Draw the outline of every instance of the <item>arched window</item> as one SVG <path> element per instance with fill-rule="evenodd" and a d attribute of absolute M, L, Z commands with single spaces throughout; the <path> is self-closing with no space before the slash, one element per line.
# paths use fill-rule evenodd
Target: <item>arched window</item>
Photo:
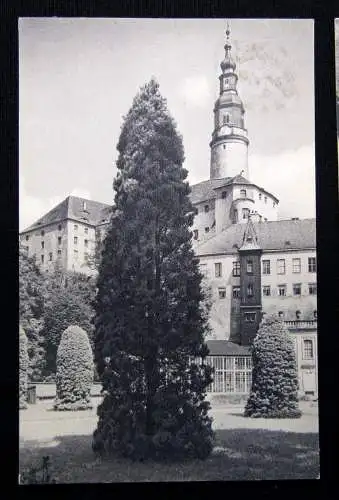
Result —
<path fill-rule="evenodd" d="M 284 315 L 283 311 L 279 311 L 278 314 L 279 318 L 283 318 L 284 316 Z"/>
<path fill-rule="evenodd" d="M 301 315 L 301 313 L 298 309 L 296 312 L 296 319 L 299 320 Z"/>
<path fill-rule="evenodd" d="M 223 114 L 223 124 L 228 124 L 229 122 L 229 114 L 225 114 L 224 116 Z"/>
<path fill-rule="evenodd" d="M 246 198 L 246 189 L 241 189 L 240 192 L 240 196 L 244 198 L 245 196 Z"/>

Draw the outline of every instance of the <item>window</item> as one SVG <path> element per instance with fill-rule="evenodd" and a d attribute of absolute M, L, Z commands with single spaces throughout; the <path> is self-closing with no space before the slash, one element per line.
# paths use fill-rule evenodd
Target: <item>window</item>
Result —
<path fill-rule="evenodd" d="M 248 393 L 251 387 L 252 371 L 252 361 L 250 356 L 207 356 L 206 360 L 206 364 L 210 365 L 214 370 L 214 380 L 207 388 L 207 392 L 218 393 Z"/>
<path fill-rule="evenodd" d="M 29 235 L 25 235 L 27 236 L 25 238 L 27 242 L 29 239 Z"/>
<path fill-rule="evenodd" d="M 85 227 L 84 229 L 84 233 L 87 234 L 88 234 L 88 227 Z"/>
<path fill-rule="evenodd" d="M 273 208 L 275 208 L 276 204 L 273 200 Z"/>
<path fill-rule="evenodd" d="M 224 191 L 222 193 L 222 199 L 225 199 L 227 197 L 227 193 L 228 192 Z"/>
<path fill-rule="evenodd" d="M 245 322 L 254 323 L 256 318 L 256 313 L 254 312 L 248 312 L 246 313 L 245 314 Z"/>
<path fill-rule="evenodd" d="M 206 213 L 209 212 L 209 205 L 205 205 L 204 208 L 204 210 Z"/>
<path fill-rule="evenodd" d="M 61 237 L 58 237 L 58 245 L 61 245 L 62 239 Z"/>
<path fill-rule="evenodd" d="M 246 266 L 247 274 L 252 274 L 253 272 L 253 264 L 252 260 L 247 260 Z"/>
<path fill-rule="evenodd" d="M 240 287 L 236 286 L 235 285 L 232 289 L 232 297 L 235 298 L 240 298 Z"/>
<path fill-rule="evenodd" d="M 58 255 L 60 256 L 62 252 L 61 252 L 60 248 L 57 252 Z"/>
<path fill-rule="evenodd" d="M 308 272 L 316 272 L 316 258 L 314 257 L 309 257 L 308 260 Z"/>
<path fill-rule="evenodd" d="M 269 275 L 270 273 L 270 260 L 264 260 L 262 261 L 263 273 L 265 275 Z"/>
<path fill-rule="evenodd" d="M 259 194 L 259 200 L 263 199 L 262 198 L 262 194 L 260 192 Z"/>
<path fill-rule="evenodd" d="M 84 243 L 85 248 L 88 248 L 88 240 L 86 239 L 85 238 Z"/>
<path fill-rule="evenodd" d="M 226 149 L 226 145 L 224 143 L 223 145 L 223 149 L 225 150 Z"/>
<path fill-rule="evenodd" d="M 270 286 L 263 286 L 263 296 L 269 296 L 271 295 L 271 291 Z"/>
<path fill-rule="evenodd" d="M 253 284 L 249 283 L 251 284 L 248 284 L 247 289 L 247 297 L 252 297 L 253 295 Z"/>
<path fill-rule="evenodd" d="M 229 115 L 227 114 L 223 116 L 223 124 L 225 124 L 229 123 Z"/>
<path fill-rule="evenodd" d="M 78 225 L 75 224 L 74 226 L 74 230 L 77 231 L 78 229 Z"/>
<path fill-rule="evenodd" d="M 200 270 L 201 274 L 205 277 L 207 277 L 207 264 L 200 264 Z"/>
<path fill-rule="evenodd" d="M 198 230 L 194 230 L 193 232 L 193 236 L 194 240 L 198 240 Z"/>
<path fill-rule="evenodd" d="M 215 277 L 219 278 L 220 277 L 222 276 L 222 263 L 215 263 Z"/>
<path fill-rule="evenodd" d="M 313 315 L 315 320 L 316 318 L 317 320 L 317 310 L 314 310 Z"/>
<path fill-rule="evenodd" d="M 317 295 L 317 284 L 313 283 L 310 283 L 309 286 L 309 294 L 312 295 Z"/>
<path fill-rule="evenodd" d="M 286 296 L 286 289 L 287 289 L 286 285 L 278 285 L 278 295 L 281 296 Z"/>
<path fill-rule="evenodd" d="M 279 318 L 283 318 L 284 316 L 284 312 L 283 311 L 279 311 L 278 314 Z"/>
<path fill-rule="evenodd" d="M 241 189 L 240 192 L 240 196 L 243 198 L 247 197 L 246 196 L 246 189 Z"/>
<path fill-rule="evenodd" d="M 267 203 L 267 196 L 264 197 L 264 202 Z"/>
<path fill-rule="evenodd" d="M 77 261 L 78 257 L 78 250 L 74 250 L 74 257 Z"/>
<path fill-rule="evenodd" d="M 233 264 L 233 269 L 232 273 L 234 277 L 240 276 L 240 262 L 238 261 L 234 261 Z"/>
<path fill-rule="evenodd" d="M 300 296 L 301 294 L 301 284 L 297 283 L 299 284 L 293 284 L 293 295 Z"/>
<path fill-rule="evenodd" d="M 89 255 L 86 251 L 84 254 L 84 259 L 87 264 L 89 257 Z"/>
<path fill-rule="evenodd" d="M 205 233 L 209 233 L 210 228 L 209 227 L 205 227 Z"/>
<path fill-rule="evenodd" d="M 219 298 L 222 299 L 226 298 L 226 288 L 218 288 L 218 290 Z"/>
<path fill-rule="evenodd" d="M 313 359 L 314 355 L 313 350 L 313 341 L 310 339 L 304 339 L 303 342 L 303 359 L 306 360 Z"/>
<path fill-rule="evenodd" d="M 43 229 L 41 232 L 41 233 L 42 238 L 45 234 L 45 232 Z"/>
<path fill-rule="evenodd" d="M 44 249 L 44 241 L 42 241 L 41 244 L 41 249 Z"/>
<path fill-rule="evenodd" d="M 286 270 L 285 263 L 285 259 L 277 259 L 277 274 L 285 274 Z"/>
<path fill-rule="evenodd" d="M 53 259 L 53 255 L 51 251 L 49 254 L 49 261 L 52 261 Z"/>
<path fill-rule="evenodd" d="M 301 271 L 301 259 L 299 258 L 293 258 L 292 261 L 292 272 L 295 273 L 300 273 Z"/>
<path fill-rule="evenodd" d="M 198 207 L 194 207 L 194 215 L 198 215 Z"/>
<path fill-rule="evenodd" d="M 41 255 L 41 263 L 44 263 L 44 255 Z"/>
<path fill-rule="evenodd" d="M 74 240 L 74 244 L 77 245 L 78 241 L 78 239 L 75 235 Z"/>
<path fill-rule="evenodd" d="M 249 218 L 249 214 L 250 212 L 248 208 L 243 208 L 242 211 L 242 217 L 243 219 L 247 219 Z"/>
<path fill-rule="evenodd" d="M 301 313 L 298 309 L 296 312 L 296 319 L 299 320 L 301 315 Z"/>
<path fill-rule="evenodd" d="M 234 209 L 234 223 L 237 223 L 238 221 L 238 210 L 236 209 Z"/>
<path fill-rule="evenodd" d="M 58 230 L 61 231 L 62 227 L 60 223 L 58 226 Z"/>

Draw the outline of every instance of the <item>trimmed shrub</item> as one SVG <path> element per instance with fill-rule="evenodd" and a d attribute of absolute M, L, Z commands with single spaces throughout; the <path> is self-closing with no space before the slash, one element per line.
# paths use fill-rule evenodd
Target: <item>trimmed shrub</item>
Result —
<path fill-rule="evenodd" d="M 28 351 L 28 342 L 27 337 L 24 330 L 20 324 L 19 331 L 19 409 L 26 409 L 27 407 L 26 399 L 27 395 L 28 371 L 29 364 Z"/>
<path fill-rule="evenodd" d="M 57 353 L 56 392 L 56 397 L 54 409 L 59 410 L 84 410 L 92 407 L 91 402 L 90 393 L 93 380 L 94 369 L 93 354 L 87 334 L 81 327 L 71 325 L 63 332 Z"/>
<path fill-rule="evenodd" d="M 244 417 L 263 418 L 298 418 L 302 415 L 298 407 L 298 376 L 294 345 L 284 324 L 275 314 L 264 316 L 252 346 L 252 356 L 253 366 L 251 391 L 245 407 Z"/>

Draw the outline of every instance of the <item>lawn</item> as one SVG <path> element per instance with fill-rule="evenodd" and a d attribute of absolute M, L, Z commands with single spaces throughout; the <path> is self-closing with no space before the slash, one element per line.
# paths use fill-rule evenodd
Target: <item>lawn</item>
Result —
<path fill-rule="evenodd" d="M 128 460 L 115 458 L 108 461 L 103 461 L 95 457 L 91 449 L 91 436 L 96 424 L 96 409 L 76 413 L 52 411 L 50 403 L 39 403 L 20 413 L 20 471 L 40 462 L 43 455 L 50 455 L 52 470 L 60 483 L 98 483 L 146 481 L 189 481 L 287 479 L 316 478 L 319 473 L 319 462 L 317 420 L 317 409 L 309 405 L 305 405 L 303 418 L 295 420 L 244 419 L 241 407 L 219 407 L 212 410 L 216 439 L 214 451 L 210 458 L 203 462 L 193 461 L 177 464 L 148 462 L 144 463 L 133 463 Z"/>

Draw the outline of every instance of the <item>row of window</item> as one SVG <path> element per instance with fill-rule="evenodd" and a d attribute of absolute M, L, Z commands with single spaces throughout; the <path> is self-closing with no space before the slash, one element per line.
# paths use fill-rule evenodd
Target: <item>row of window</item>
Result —
<path fill-rule="evenodd" d="M 301 290 L 302 286 L 299 282 L 298 284 L 292 284 L 293 296 L 301 296 Z M 308 283 L 308 291 L 309 295 L 317 295 L 317 283 Z M 283 284 L 283 285 L 277 285 L 278 295 L 282 297 L 287 295 L 287 285 Z M 240 286 L 232 286 L 232 298 L 240 298 Z M 262 286 L 262 295 L 266 297 L 271 296 L 271 286 Z M 222 299 L 226 298 L 226 287 L 218 287 L 219 298 Z M 249 284 L 247 288 L 247 296 L 252 298 L 253 294 L 253 285 Z"/>
<path fill-rule="evenodd" d="M 301 273 L 301 258 L 292 258 L 292 273 Z M 271 275 L 271 265 L 270 260 L 262 260 L 262 275 Z M 316 257 L 308 257 L 308 273 L 315 273 L 317 268 L 316 261 Z M 285 259 L 277 259 L 277 274 L 286 274 L 286 268 Z M 232 274 L 235 278 L 240 276 L 240 261 L 234 261 L 233 264 Z M 215 278 L 222 278 L 222 263 L 215 263 Z M 253 262 L 251 259 L 247 259 L 246 264 L 246 270 L 247 274 L 253 274 Z M 207 264 L 201 264 L 200 268 L 202 273 L 207 277 Z M 279 294 L 283 296 L 283 293 Z M 284 285 L 280 285 L 283 287 Z"/>
<path fill-rule="evenodd" d="M 40 234 L 42 237 L 45 236 L 45 231 L 43 230 L 42 229 Z M 88 227 L 85 227 L 84 229 L 84 233 L 87 234 L 88 234 Z M 25 238 L 27 242 L 28 241 L 29 241 L 30 236 L 28 235 L 27 234 Z M 77 231 L 78 229 L 78 225 L 75 224 L 74 226 L 74 230 Z M 60 223 L 58 226 L 58 230 L 61 231 L 62 227 L 62 226 Z M 60 238 L 59 236 L 58 241 Z"/>
<path fill-rule="evenodd" d="M 78 258 L 78 250 L 74 250 L 74 257 L 76 261 Z M 53 261 L 53 254 L 51 251 L 49 254 L 49 261 Z M 42 264 L 45 262 L 45 258 L 44 254 L 41 254 L 41 262 Z M 61 249 L 57 250 L 57 255 L 59 258 L 62 254 L 62 251 L 60 250 Z M 87 252 L 86 253 L 85 251 L 84 256 L 85 261 L 87 261 L 89 256 Z"/>
<path fill-rule="evenodd" d="M 277 259 L 276 266 L 277 274 L 286 274 L 286 264 L 285 259 Z M 292 273 L 301 273 L 301 258 L 292 258 Z M 271 275 L 271 261 L 267 259 L 262 261 L 262 275 Z M 316 257 L 308 257 L 308 272 L 312 273 L 316 273 Z"/>
<path fill-rule="evenodd" d="M 89 247 L 88 246 L 88 240 L 86 239 L 85 238 L 84 243 L 85 248 Z M 74 244 L 77 245 L 78 243 L 78 237 L 74 237 Z M 62 238 L 60 237 L 58 237 L 58 245 L 61 245 L 62 241 Z M 45 247 L 45 243 L 43 240 L 41 243 L 41 249 L 44 249 Z"/>

